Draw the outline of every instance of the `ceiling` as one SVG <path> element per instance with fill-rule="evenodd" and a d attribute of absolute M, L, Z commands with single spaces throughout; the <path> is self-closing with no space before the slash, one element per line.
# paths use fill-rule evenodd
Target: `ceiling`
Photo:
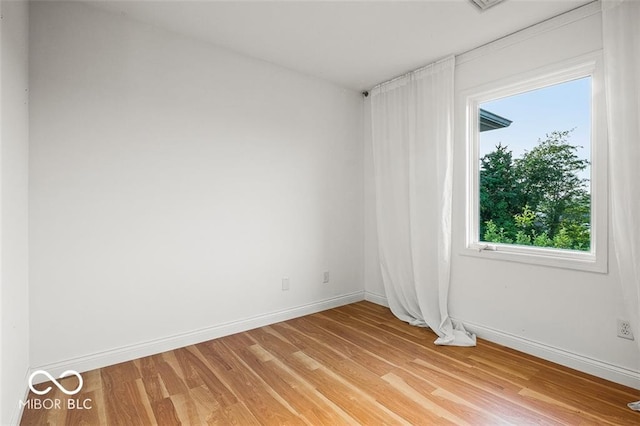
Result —
<path fill-rule="evenodd" d="M 139 1 L 90 1 L 95 6 L 185 35 L 201 39 L 221 47 L 329 81 L 353 90 L 366 90 L 379 83 L 452 54 L 459 54 L 588 3 L 593 0 L 506 0 L 483 12 L 468 0 L 376 1 Z"/>

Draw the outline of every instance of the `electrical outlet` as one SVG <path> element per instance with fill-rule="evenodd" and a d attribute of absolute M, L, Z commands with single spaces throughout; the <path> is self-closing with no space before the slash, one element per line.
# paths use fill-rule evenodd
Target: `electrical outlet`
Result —
<path fill-rule="evenodd" d="M 631 340 L 634 340 L 634 337 L 632 331 L 630 322 L 626 320 L 622 320 L 618 319 L 617 322 L 617 336 L 623 338 Z"/>
<path fill-rule="evenodd" d="M 288 291 L 290 288 L 290 282 L 288 277 L 283 277 L 282 280 L 282 291 Z"/>
<path fill-rule="evenodd" d="M 330 273 L 329 271 L 325 271 L 323 274 L 323 283 L 329 283 L 330 279 Z"/>

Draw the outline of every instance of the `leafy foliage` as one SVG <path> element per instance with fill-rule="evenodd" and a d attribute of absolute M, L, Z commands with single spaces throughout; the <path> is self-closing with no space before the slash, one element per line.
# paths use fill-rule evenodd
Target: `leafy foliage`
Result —
<path fill-rule="evenodd" d="M 567 142 L 572 131 L 555 131 L 549 134 L 530 151 L 515 159 L 506 145 L 498 144 L 494 150 L 481 158 L 480 183 L 480 234 L 485 242 L 491 242 L 579 250 L 590 250 L 590 196 L 588 190 L 588 180 L 578 175 L 589 166 L 588 160 L 578 158 L 577 147 Z"/>
<path fill-rule="evenodd" d="M 481 158 L 480 187 L 480 201 L 481 235 L 487 233 L 487 223 L 490 221 L 509 235 L 513 235 L 516 231 L 513 221 L 514 215 L 521 211 L 521 201 L 515 174 L 512 153 L 507 146 L 498 144 L 494 150 Z"/>

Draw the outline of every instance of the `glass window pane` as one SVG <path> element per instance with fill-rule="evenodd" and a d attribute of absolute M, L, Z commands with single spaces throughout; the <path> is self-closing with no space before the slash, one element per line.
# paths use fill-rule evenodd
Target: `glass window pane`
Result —
<path fill-rule="evenodd" d="M 479 167 L 480 171 L 479 218 L 479 241 L 525 245 L 584 251 L 591 251 L 591 193 L 590 189 L 591 133 L 591 77 L 587 77 L 482 103 L 479 106 Z"/>

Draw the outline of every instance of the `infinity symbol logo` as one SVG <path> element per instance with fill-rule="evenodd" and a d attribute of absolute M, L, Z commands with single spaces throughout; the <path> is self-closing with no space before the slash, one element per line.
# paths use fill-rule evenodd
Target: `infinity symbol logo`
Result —
<path fill-rule="evenodd" d="M 78 378 L 79 382 L 78 387 L 75 389 L 70 391 L 65 388 L 53 377 L 46 371 L 42 370 L 37 370 L 32 373 L 29 378 L 29 387 L 31 391 L 38 395 L 42 395 L 46 394 L 51 391 L 52 387 L 50 386 L 45 389 L 41 391 L 34 388 L 33 383 L 34 377 L 40 374 L 44 375 L 58 387 L 58 389 L 67 395 L 74 395 L 78 393 L 81 389 L 83 385 L 83 380 L 81 375 L 77 371 L 71 370 L 64 371 L 59 377 L 60 379 L 74 375 Z"/>

